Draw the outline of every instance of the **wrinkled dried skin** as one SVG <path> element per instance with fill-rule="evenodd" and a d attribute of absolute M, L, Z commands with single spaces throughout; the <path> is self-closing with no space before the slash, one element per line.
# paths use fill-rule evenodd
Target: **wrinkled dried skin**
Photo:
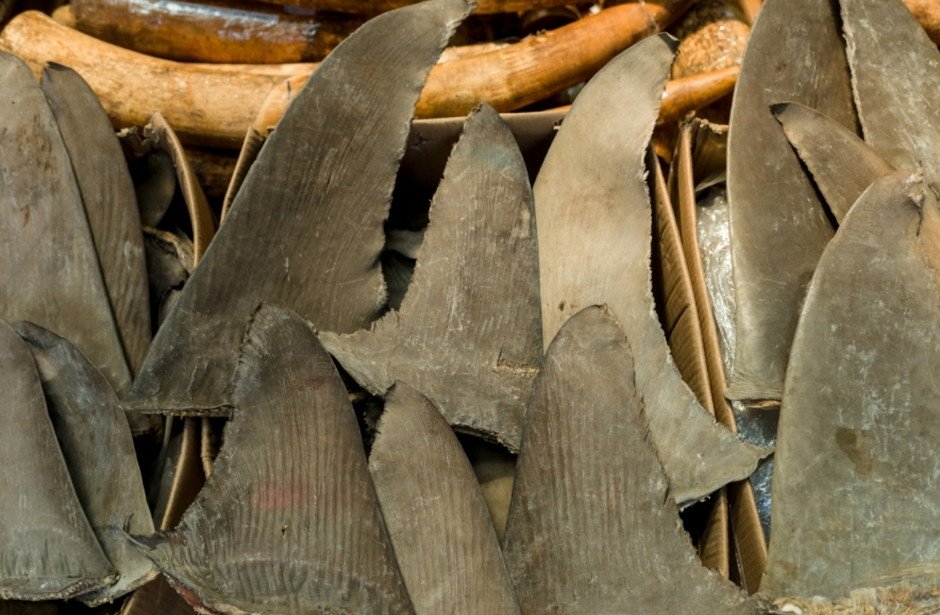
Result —
<path fill-rule="evenodd" d="M 925 166 L 927 182 L 936 184 L 940 179 L 940 51 L 900 0 L 841 0 L 843 25 L 856 103 L 866 142 L 896 168 L 912 170 L 918 164 Z"/>
<path fill-rule="evenodd" d="M 322 343 L 357 381 L 372 392 L 383 393 L 398 379 L 414 385 L 431 399 L 451 425 L 495 440 L 516 451 L 520 440 L 525 403 L 540 363 L 541 347 L 535 226 L 531 189 L 522 156 L 508 128 L 493 109 L 485 105 L 467 119 L 463 135 L 448 162 L 443 179 L 431 205 L 430 218 L 413 277 L 400 309 L 383 317 L 371 329 L 346 336 L 321 333 Z"/>
<path fill-rule="evenodd" d="M 606 308 L 588 307 L 563 326 L 549 348 L 527 412 L 527 425 L 520 454 L 505 543 L 506 560 L 522 613 L 642 613 L 651 615 L 685 613 L 747 613 L 752 611 L 735 587 L 701 565 L 687 535 L 681 528 L 666 477 L 649 440 L 639 392 L 634 385 L 634 366 L 630 347 L 619 324 Z"/>
<path fill-rule="evenodd" d="M 237 409 L 225 432 L 225 442 L 206 484 L 176 530 L 153 539 L 139 538 L 147 554 L 155 560 L 178 591 L 200 610 L 228 613 L 413 613 L 388 539 L 369 474 L 358 425 L 345 388 L 330 359 L 304 321 L 292 313 L 263 305 L 252 319 L 240 357 L 234 396 Z"/>
<path fill-rule="evenodd" d="M 406 384 L 398 382 L 389 393 L 369 460 L 369 467 L 390 537 L 410 596 L 418 614 L 461 613 L 519 613 L 513 591 L 488 511 L 472 468 L 450 427 L 430 401 Z"/>
<path fill-rule="evenodd" d="M 50 64 L 43 71 L 41 87 L 55 119 L 70 159 L 101 268 L 102 275 L 126 358 L 133 373 L 139 369 L 151 339 L 149 301 L 141 224 L 132 181 L 119 143 L 109 120 L 93 92 L 77 73 L 62 65 Z"/>
<path fill-rule="evenodd" d="M 893 581 L 936 580 L 940 565 L 940 423 L 937 419 L 940 395 L 937 379 L 940 360 L 940 209 L 931 191 L 919 179 L 901 171 L 876 182 L 856 203 L 826 250 L 809 289 L 795 340 L 780 419 L 773 490 L 774 512 L 769 564 L 763 588 L 773 595 L 840 598 L 857 588 L 888 585 Z"/>
<path fill-rule="evenodd" d="M 53 600 L 73 598 L 84 593 L 104 589 L 116 581 L 117 576 L 99 545 L 79 502 L 47 411 L 38 373 L 28 346 L 5 322 L 0 321 L 0 378 L 6 402 L 0 406 L 0 422 L 3 426 L 0 447 L 0 494 L 0 545 L 0 600 Z"/>
<path fill-rule="evenodd" d="M 73 346 L 62 338 L 30 323 L 19 323 L 16 329 L 29 345 L 35 361 L 56 435 L 81 505 L 107 557 L 120 574 L 117 583 L 103 590 L 79 597 L 84 602 L 92 606 L 115 600 L 154 577 L 156 572 L 151 562 L 132 546 L 125 533 L 151 534 L 154 530 L 128 422 L 113 391 L 99 371 Z"/>
<path fill-rule="evenodd" d="M 894 168 L 852 131 L 812 109 L 797 103 L 787 103 L 774 106 L 773 113 L 781 124 L 788 139 L 811 174 L 815 184 L 823 196 L 836 221 L 840 223 L 861 194 L 877 179 L 893 172 Z"/>
<path fill-rule="evenodd" d="M 672 496 L 681 504 L 700 499 L 728 482 L 749 476 L 763 452 L 742 442 L 720 425 L 699 405 L 673 363 L 653 305 L 650 263 L 651 237 L 651 205 L 644 178 L 643 156 L 649 141 L 672 56 L 672 42 L 661 36 L 646 39 L 611 62 L 582 91 L 561 127 L 542 166 L 534 188 L 538 234 L 541 287 L 543 342 L 550 340 L 569 316 L 589 305 L 606 303 L 622 322 L 640 360 L 637 365 L 637 386 L 645 400 L 652 438 L 669 476 Z"/>
<path fill-rule="evenodd" d="M 289 109 L 251 167 L 213 244 L 194 272 L 156 338 L 126 403 L 135 410 L 224 415 L 231 404 L 232 377 L 240 341 L 251 314 L 258 302 L 267 301 L 290 308 L 324 331 L 350 332 L 365 327 L 376 318 L 386 299 L 378 257 L 384 242 L 383 223 L 414 106 L 428 72 L 468 8 L 463 0 L 438 0 L 385 14 L 369 22 L 348 39 L 324 62 Z M 245 250 L 247 245 L 264 245 L 264 250 Z"/>
<path fill-rule="evenodd" d="M 123 392 L 130 387 L 131 377 L 114 320 L 82 202 L 69 158 L 53 116 L 36 81 L 26 65 L 14 56 L 0 51 L 0 136 L 0 201 L 4 212 L 0 219 L 0 264 L 0 317 L 10 322 L 28 320 L 68 337 L 100 368 L 116 391 Z"/>
<path fill-rule="evenodd" d="M 820 256 L 833 231 L 816 194 L 769 106 L 786 100 L 807 104 L 845 126 L 854 129 L 855 123 L 849 75 L 833 0 L 766 0 L 749 41 L 733 103 L 728 148 L 728 181 L 736 305 L 736 342 L 734 368 L 727 396 L 737 400 L 780 400 L 787 361 L 805 290 Z"/>

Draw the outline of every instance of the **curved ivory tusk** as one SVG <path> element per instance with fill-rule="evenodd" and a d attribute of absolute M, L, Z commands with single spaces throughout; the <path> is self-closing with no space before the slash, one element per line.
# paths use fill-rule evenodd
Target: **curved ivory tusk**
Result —
<path fill-rule="evenodd" d="M 320 60 L 363 22 L 363 18 L 312 13 L 291 14 L 276 6 L 205 0 L 175 0 L 156 5 L 148 0 L 77 0 L 63 9 L 56 19 L 73 19 L 76 27 L 83 32 L 125 48 L 170 59 L 215 62 L 243 62 L 256 63 L 299 62 Z"/>

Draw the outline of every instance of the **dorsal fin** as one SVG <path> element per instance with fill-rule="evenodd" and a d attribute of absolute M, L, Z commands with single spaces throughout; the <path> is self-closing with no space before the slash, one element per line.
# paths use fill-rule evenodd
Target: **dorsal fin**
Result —
<path fill-rule="evenodd" d="M 811 283 L 794 342 L 780 417 L 773 482 L 773 524 L 767 573 L 761 589 L 775 596 L 842 598 L 854 589 L 925 579 L 935 588 L 940 568 L 940 404 L 940 273 L 940 210 L 932 191 L 919 179 L 902 170 L 877 181 L 858 200 L 825 251 Z"/>
<path fill-rule="evenodd" d="M 369 330 L 346 335 L 320 334 L 324 345 L 355 379 L 375 393 L 383 393 L 398 379 L 411 383 L 429 397 L 452 425 L 497 440 L 512 449 L 518 448 L 525 402 L 540 364 L 541 344 L 539 317 L 537 249 L 532 194 L 522 156 L 509 129 L 492 108 L 484 105 L 468 117 L 463 134 L 453 151 L 431 207 L 430 218 L 413 277 L 400 309 L 383 317 Z"/>
<path fill-rule="evenodd" d="M 644 158 L 673 55 L 674 39 L 661 34 L 645 39 L 607 64 L 580 93 L 555 138 L 540 171 L 534 188 L 540 264 L 543 344 L 549 342 L 568 317 L 591 304 L 607 304 L 626 329 L 637 355 L 636 383 L 647 404 L 651 435 L 672 484 L 672 494 L 680 504 L 700 499 L 728 482 L 749 476 L 765 452 L 744 443 L 710 416 L 682 380 L 673 362 L 654 307 L 651 283 L 651 204 L 645 180 Z"/>
<path fill-rule="evenodd" d="M 54 117 L 71 162 L 100 265 L 103 279 L 126 358 L 134 373 L 139 369 L 151 340 L 151 327 L 147 278 L 141 224 L 133 183 L 121 148 L 107 115 L 89 85 L 73 69 L 57 64 L 48 64 L 43 70 L 41 87 Z"/>
<path fill-rule="evenodd" d="M 766 0 L 749 38 L 733 100 L 729 134 L 727 175 L 734 277 L 736 337 L 734 366 L 727 394 L 731 400 L 780 401 L 786 365 L 807 282 L 833 230 L 818 196 L 770 109 L 772 105 L 786 100 L 808 104 L 852 130 L 856 125 L 848 67 L 839 27 L 835 0 Z"/>
<path fill-rule="evenodd" d="M 39 376 L 29 347 L 6 322 L 0 321 L 0 376 L 6 401 L 0 407 L 0 438 L 0 468 L 0 544 L 0 600 L 52 600 L 73 598 L 87 592 L 102 590 L 116 581 L 117 575 L 103 552 L 81 507 L 46 408 Z"/>
<path fill-rule="evenodd" d="M 928 184 L 940 185 L 940 51 L 901 0 L 840 0 L 847 52 L 857 108 L 866 142 L 894 167 L 911 171 L 918 165 L 923 165 Z"/>
<path fill-rule="evenodd" d="M 151 538 L 137 538 L 177 590 L 196 607 L 228 613 L 409 613 L 412 609 L 384 526 L 369 473 L 357 422 L 345 389 L 329 357 L 305 322 L 293 313 L 262 305 L 252 319 L 243 345 L 235 387 L 236 410 L 225 431 L 225 440 L 206 484 L 176 530 Z"/>
<path fill-rule="evenodd" d="M 488 510 L 472 467 L 450 427 L 430 401 L 405 383 L 397 382 L 388 393 L 369 459 L 369 467 L 405 582 L 418 614 L 461 613 L 515 614 L 519 611 Z"/>
<path fill-rule="evenodd" d="M 836 219 L 840 223 L 861 194 L 877 179 L 891 173 L 895 169 L 852 131 L 815 110 L 798 103 L 781 103 L 773 106 L 773 113 L 782 126 L 787 138 L 811 174 L 815 183 Z"/>
<path fill-rule="evenodd" d="M 133 590 L 156 575 L 153 564 L 132 546 L 125 531 L 137 534 L 152 534 L 154 528 L 127 418 L 119 406 L 116 395 L 102 374 L 72 345 L 64 339 L 32 323 L 18 323 L 15 329 L 26 341 L 32 351 L 56 435 L 81 505 L 104 551 L 121 576 L 115 584 L 104 590 L 80 597 L 82 601 L 92 606 L 112 601 Z"/>
<path fill-rule="evenodd" d="M 630 346 L 618 322 L 608 309 L 594 306 L 577 313 L 559 330 L 547 353 L 529 405 L 505 540 L 506 560 L 521 609 L 526 613 L 641 613 L 649 615 L 674 615 L 680 613 L 748 613 L 754 611 L 735 587 L 702 566 L 679 521 L 677 509 L 669 494 L 669 483 L 651 443 L 638 388 L 633 384 L 634 364 Z"/>
<path fill-rule="evenodd" d="M 116 390 L 123 392 L 130 387 L 131 378 L 102 277 L 95 248 L 69 158 L 52 113 L 32 73 L 21 59 L 0 50 L 0 134 L 6 135 L 0 141 L 0 202 L 3 214 L 0 218 L 0 264 L 0 317 L 9 322 L 28 320 L 68 337 L 105 375 Z"/>
<path fill-rule="evenodd" d="M 417 99 L 429 71 L 470 6 L 466 0 L 433 0 L 382 14 L 366 23 L 340 45 L 320 66 L 290 106 L 252 166 L 219 231 L 154 340 L 126 404 L 133 410 L 201 414 L 226 414 L 232 406 L 232 378 L 242 333 L 256 305 L 265 301 L 292 309 L 322 330 L 349 332 L 368 326 L 379 314 L 387 298 L 378 258 L 384 243 L 383 223 Z M 245 250 L 246 245 L 261 246 L 259 250 Z"/>

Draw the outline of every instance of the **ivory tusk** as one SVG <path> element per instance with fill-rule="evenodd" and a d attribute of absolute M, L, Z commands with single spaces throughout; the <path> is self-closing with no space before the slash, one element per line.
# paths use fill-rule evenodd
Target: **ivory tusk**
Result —
<path fill-rule="evenodd" d="M 642 38 L 667 26 L 691 3 L 687 0 L 663 0 L 659 3 L 633 3 L 614 6 L 563 27 L 527 38 L 504 49 L 456 60 L 434 67 L 417 106 L 418 117 L 466 116 L 479 102 L 486 102 L 500 112 L 511 111 L 538 101 L 586 80 L 618 54 Z"/>
<path fill-rule="evenodd" d="M 708 105 L 730 94 L 734 89 L 740 70 L 739 65 L 672 80 L 668 82 L 657 125 L 664 125 L 680 119 L 688 113 Z"/>
<path fill-rule="evenodd" d="M 149 0 L 76 0 L 58 11 L 57 19 L 73 19 L 76 27 L 83 32 L 128 49 L 170 59 L 212 62 L 276 63 L 320 60 L 365 20 L 361 18 L 313 13 L 289 14 L 278 6 L 211 0 L 172 0 L 155 5 Z"/>

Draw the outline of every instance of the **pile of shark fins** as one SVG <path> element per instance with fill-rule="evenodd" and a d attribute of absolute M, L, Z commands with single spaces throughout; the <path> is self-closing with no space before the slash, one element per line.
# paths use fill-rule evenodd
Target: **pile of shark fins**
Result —
<path fill-rule="evenodd" d="M 940 364 L 940 316 L 937 140 L 940 136 L 940 51 L 900 1 L 842 0 L 831 4 L 766 1 L 746 52 L 731 118 L 727 174 L 737 335 L 730 396 L 757 407 L 780 404 L 773 474 L 772 530 L 762 591 L 778 597 L 778 607 L 814 612 L 863 612 L 880 607 L 927 614 L 938 609 L 940 554 L 937 493 L 940 392 L 935 375 Z M 781 54 L 780 40 L 802 45 L 801 56 Z M 754 166 L 755 146 L 763 163 Z M 797 23 L 801 36 L 791 36 Z"/>
<path fill-rule="evenodd" d="M 0 54 L 3 89 L 2 185 L 4 249 L 2 313 L 10 414 L 3 432 L 5 456 L 2 577 L 0 595 L 0 612 L 21 608 L 31 613 L 56 612 L 55 603 L 34 601 L 73 599 L 92 605 L 116 602 L 157 576 L 156 568 L 127 538 L 127 532 L 148 534 L 154 531 L 151 502 L 159 498 L 144 488 L 158 468 L 164 423 L 155 417 L 127 416 L 117 400 L 128 388 L 148 349 L 163 293 L 154 291 L 154 280 L 165 279 L 163 262 L 149 257 L 146 235 L 170 235 L 178 246 L 192 245 L 194 236 L 206 246 L 215 228 L 204 197 L 199 207 L 198 185 L 190 178 L 191 191 L 177 200 L 176 176 L 155 190 L 154 171 L 135 172 L 127 139 L 119 139 L 94 94 L 77 74 L 65 66 L 47 65 L 38 82 L 23 62 L 8 53 Z M 160 199 L 160 189 L 169 194 L 158 216 L 137 205 Z M 194 267 L 192 248 L 178 253 L 175 266 Z M 173 175 L 187 163 L 180 154 L 165 167 Z M 180 147 L 170 128 L 164 124 L 160 132 Z"/>
<path fill-rule="evenodd" d="M 0 105 L 0 214 L 0 373 L 8 399 L 0 442 L 0 611 L 41 613 L 71 599 L 132 615 L 212 613 L 831 613 L 887 607 L 928 614 L 940 604 L 939 496 L 940 208 L 937 196 L 940 54 L 899 0 L 766 0 L 748 46 L 729 130 L 695 118 L 681 125 L 668 167 L 651 142 L 678 43 L 668 35 L 652 35 L 612 59 L 582 90 L 535 165 L 504 118 L 484 103 L 464 119 L 430 201 L 421 230 L 394 228 L 403 157 L 423 144 L 411 125 L 423 86 L 451 35 L 472 8 L 465 0 L 432 0 L 383 13 L 362 26 L 325 59 L 265 139 L 248 139 L 218 222 L 178 138 L 163 116 L 116 136 L 90 88 L 68 67 L 48 66 L 40 83 L 17 57 L 0 53 Z M 918 79 L 915 87 L 896 76 L 897 66 Z M 690 538 L 682 523 L 704 518 Z"/>

